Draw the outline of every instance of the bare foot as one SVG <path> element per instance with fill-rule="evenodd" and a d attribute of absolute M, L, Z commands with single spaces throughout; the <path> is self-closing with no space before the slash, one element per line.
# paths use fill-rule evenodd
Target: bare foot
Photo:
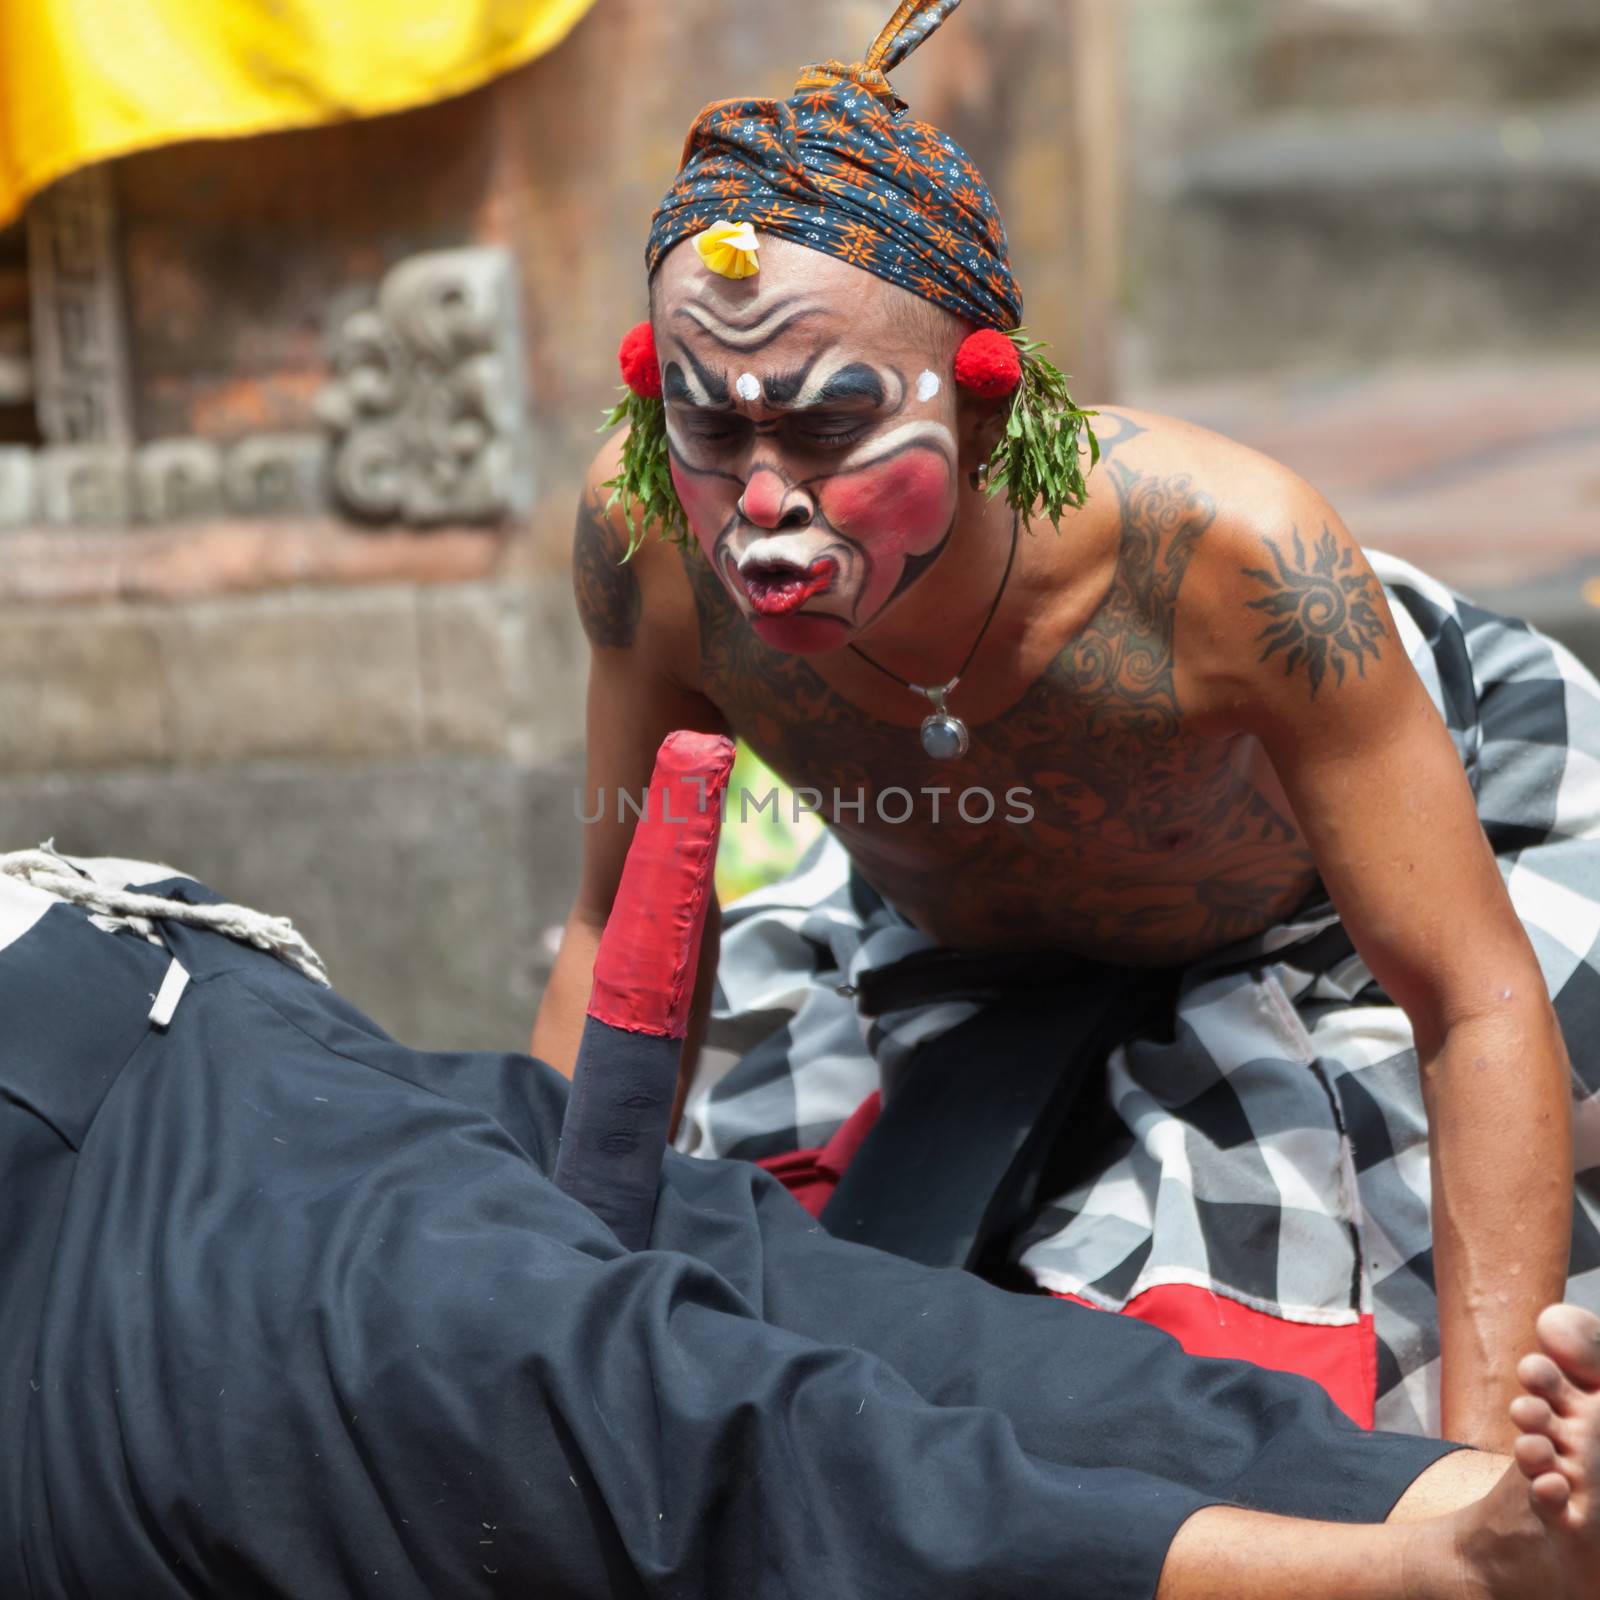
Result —
<path fill-rule="evenodd" d="M 1537 1333 L 1542 1353 L 1527 1356 L 1518 1365 L 1518 1379 L 1529 1392 L 1512 1403 L 1511 1417 L 1521 1433 L 1513 1450 L 1516 1464 L 1525 1479 L 1530 1506 L 1547 1531 L 1567 1585 L 1566 1593 L 1576 1597 L 1600 1596 L 1600 1317 L 1570 1305 L 1547 1307 L 1538 1320 Z"/>
<path fill-rule="evenodd" d="M 1521 1433 L 1514 1450 L 1515 1464 L 1485 1498 L 1448 1521 L 1460 1581 L 1444 1591 L 1474 1600 L 1600 1600 L 1600 1318 L 1579 1308 L 1562 1305 L 1545 1309 L 1536 1326 L 1542 1353 L 1523 1358 L 1517 1375 L 1528 1392 L 1513 1403 L 1511 1416 Z M 1440 1592 L 1422 1584 L 1416 1593 Z"/>

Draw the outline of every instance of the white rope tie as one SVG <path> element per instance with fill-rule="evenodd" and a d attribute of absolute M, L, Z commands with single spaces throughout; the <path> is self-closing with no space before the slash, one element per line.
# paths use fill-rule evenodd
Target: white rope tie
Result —
<path fill-rule="evenodd" d="M 287 918 L 272 916 L 252 908 L 229 903 L 192 905 L 185 902 L 106 886 L 81 874 L 63 858 L 53 853 L 47 844 L 39 849 L 0 854 L 0 872 L 90 911 L 125 922 L 151 942 L 161 944 L 153 919 L 173 920 L 217 932 L 274 955 L 320 985 L 331 987 L 323 960 Z"/>

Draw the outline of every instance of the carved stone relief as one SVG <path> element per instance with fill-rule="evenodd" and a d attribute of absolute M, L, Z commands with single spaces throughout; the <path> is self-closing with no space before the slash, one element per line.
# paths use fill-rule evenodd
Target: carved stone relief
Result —
<path fill-rule="evenodd" d="M 23 446 L 0 447 L 0 528 L 25 525 L 35 519 L 35 452 Z"/>
<path fill-rule="evenodd" d="M 423 524 L 498 518 L 527 504 L 527 454 L 516 278 L 510 253 L 499 248 L 470 248 L 421 254 L 396 265 L 382 281 L 376 307 L 347 317 L 333 346 L 336 377 L 319 399 L 318 414 L 334 433 L 333 486 L 338 502 L 358 517 Z"/>
<path fill-rule="evenodd" d="M 117 252 L 115 202 L 110 168 L 98 166 L 66 176 L 46 189 L 28 208 L 28 270 L 32 311 L 32 353 L 34 402 L 42 436 L 51 445 L 100 444 L 127 447 L 133 437 L 127 350 Z"/>
<path fill-rule="evenodd" d="M 133 465 L 138 515 L 145 522 L 165 522 L 219 514 L 222 508 L 222 452 L 214 442 L 196 438 L 179 438 L 148 443 L 137 452 Z"/>
<path fill-rule="evenodd" d="M 468 248 L 419 254 L 393 267 L 380 284 L 375 307 L 348 316 L 333 341 L 333 378 L 315 406 L 325 431 L 264 433 L 229 442 L 187 436 L 132 445 L 128 377 L 114 249 L 115 220 L 109 174 L 96 169 L 61 181 L 31 206 L 28 218 L 36 384 L 45 449 L 0 448 L 0 525 L 112 526 L 232 515 L 256 518 L 322 516 L 334 509 L 358 518 L 418 526 L 497 520 L 529 503 L 528 446 L 516 277 L 510 252 L 496 248 Z"/>
<path fill-rule="evenodd" d="M 227 515 L 254 518 L 326 515 L 329 442 L 319 433 L 256 434 L 227 446 L 195 437 L 155 441 L 131 451 L 105 446 L 0 447 L 0 529 L 42 523 L 55 526 L 113 526 L 133 522 L 164 523 Z"/>
<path fill-rule="evenodd" d="M 132 521 L 133 502 L 129 452 L 113 446 L 97 445 L 48 446 L 37 453 L 37 511 L 48 524 L 87 527 L 118 526 Z"/>
<path fill-rule="evenodd" d="M 253 517 L 304 516 L 326 510 L 330 445 L 325 435 L 310 433 L 253 434 L 232 446 L 223 459 L 224 502 L 237 515 Z"/>

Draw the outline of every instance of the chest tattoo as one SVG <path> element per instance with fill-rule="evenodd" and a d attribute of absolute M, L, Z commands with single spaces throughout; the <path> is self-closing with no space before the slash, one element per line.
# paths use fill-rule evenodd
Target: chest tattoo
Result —
<path fill-rule="evenodd" d="M 1026 936 L 1147 945 L 1157 959 L 1213 947 L 1256 930 L 1307 887 L 1311 863 L 1294 826 L 1233 762 L 1228 746 L 1188 733 L 1176 688 L 1173 633 L 1179 593 L 1197 549 L 1217 516 L 1215 500 L 1188 477 L 1142 474 L 1116 460 L 1101 467 L 1119 499 L 1121 534 L 1114 576 L 1097 608 L 1007 711 L 972 728 L 972 748 L 959 763 L 936 763 L 919 750 L 914 729 L 873 718 L 835 692 L 802 657 L 773 650 L 757 639 L 698 552 L 684 557 L 699 613 L 702 686 L 740 735 L 843 834 L 864 876 L 909 913 L 918 900 L 948 900 L 955 870 L 965 891 L 960 932 L 975 943 Z M 896 797 L 891 811 L 878 802 L 891 787 L 909 792 L 913 807 Z"/>

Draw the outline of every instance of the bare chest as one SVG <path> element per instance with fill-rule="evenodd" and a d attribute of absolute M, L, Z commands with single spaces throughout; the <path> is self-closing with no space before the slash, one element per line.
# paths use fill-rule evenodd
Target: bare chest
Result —
<path fill-rule="evenodd" d="M 923 752 L 917 730 L 927 703 L 893 684 L 848 698 L 801 657 L 771 650 L 753 634 L 708 571 L 691 569 L 700 623 L 701 687 L 734 729 L 842 838 L 863 877 L 911 920 L 946 944 L 966 948 L 1058 948 L 1140 964 L 1186 960 L 1266 926 L 1303 897 L 1313 877 L 1311 860 L 1264 755 L 1252 740 L 1200 738 L 1186 726 L 1175 682 L 1169 637 L 1143 617 L 1119 613 L 1114 596 L 1007 705 L 970 723 L 970 749 L 955 761 L 936 761 Z"/>

